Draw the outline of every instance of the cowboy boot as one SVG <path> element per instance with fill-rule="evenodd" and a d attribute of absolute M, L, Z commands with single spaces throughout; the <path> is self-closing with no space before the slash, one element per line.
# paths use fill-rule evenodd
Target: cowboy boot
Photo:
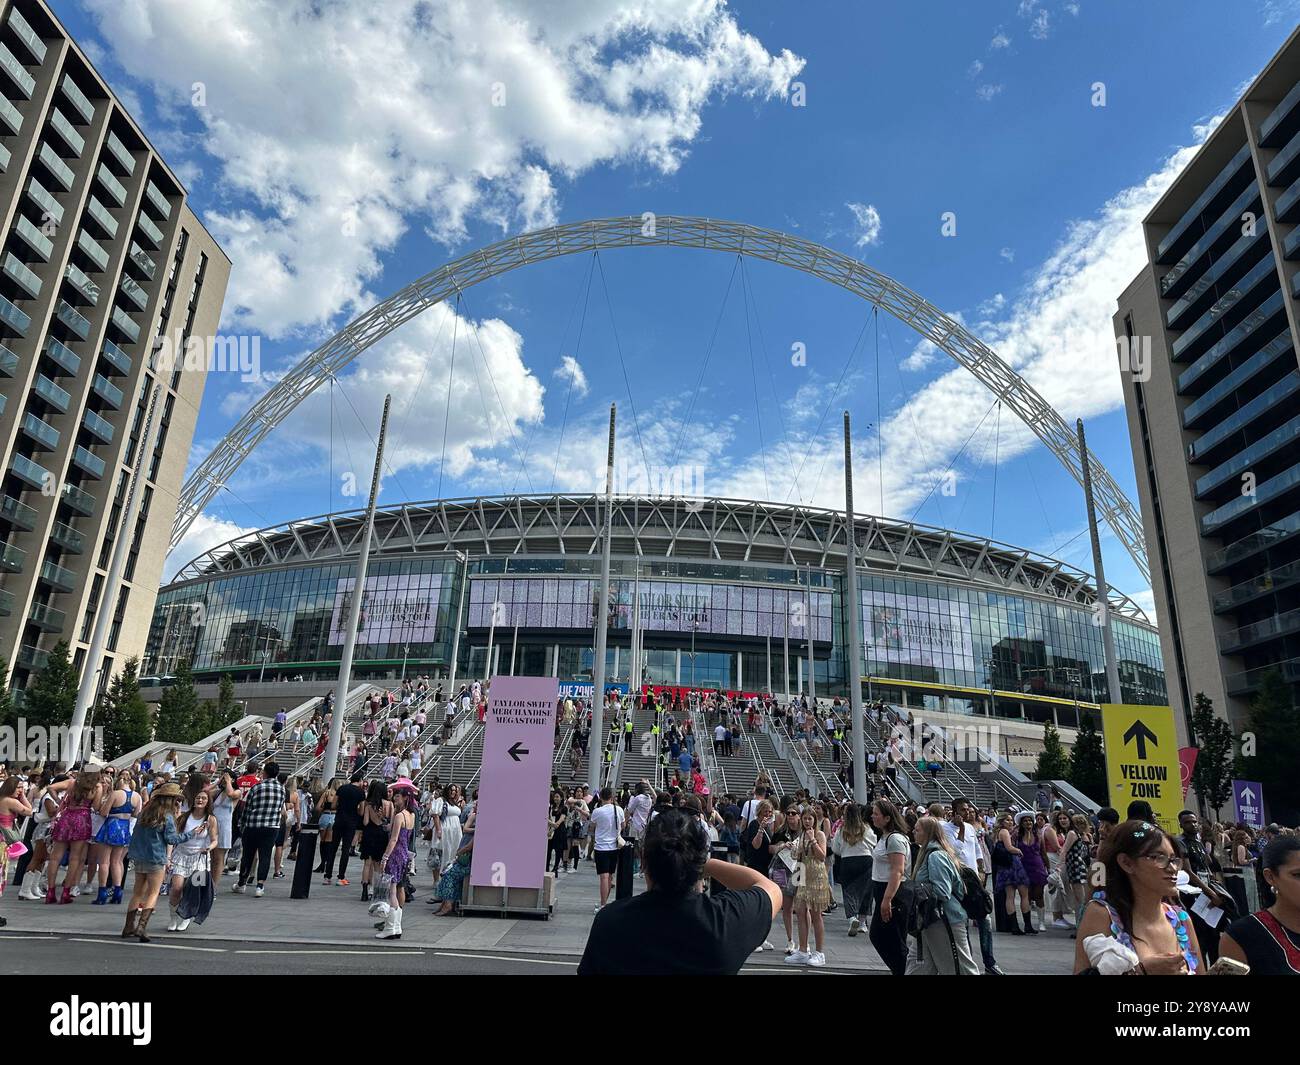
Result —
<path fill-rule="evenodd" d="M 92 903 L 92 905 L 102 906 L 107 904 L 109 893 L 109 889 L 106 887 L 99 887 L 97 893 L 96 899 Z"/>
<path fill-rule="evenodd" d="M 65 883 L 59 900 L 59 904 L 70 904 L 73 900 L 72 888 L 71 888 Z"/>
<path fill-rule="evenodd" d="M 139 922 L 136 929 L 136 935 L 140 943 L 148 943 L 151 941 L 146 932 L 147 926 L 154 909 L 149 907 L 148 909 L 142 909 Z"/>
<path fill-rule="evenodd" d="M 57 886 L 54 884 L 50 884 L 45 895 L 45 904 L 55 904 L 57 901 Z"/>
<path fill-rule="evenodd" d="M 110 903 L 115 905 L 121 903 L 123 894 L 123 887 L 119 885 L 112 888 Z"/>
<path fill-rule="evenodd" d="M 121 934 L 122 938 L 129 938 L 136 934 L 140 910 L 136 908 L 132 908 L 127 911 L 126 920 Z"/>

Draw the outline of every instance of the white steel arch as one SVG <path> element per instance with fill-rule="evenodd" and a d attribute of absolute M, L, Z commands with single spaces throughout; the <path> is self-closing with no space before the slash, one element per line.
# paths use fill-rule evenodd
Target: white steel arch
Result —
<path fill-rule="evenodd" d="M 313 390 L 394 329 L 455 293 L 516 268 L 570 254 L 637 246 L 671 246 L 723 251 L 781 264 L 835 284 L 893 315 L 966 368 L 1028 426 L 1082 486 L 1082 466 L 1075 432 L 1037 391 L 965 327 L 898 282 L 850 256 L 796 236 L 743 223 L 689 216 L 627 216 L 567 223 L 508 238 L 466 254 L 426 274 L 357 317 L 309 355 L 257 401 L 186 480 L 182 488 L 170 542 L 174 548 L 196 517 L 258 444 Z M 1107 470 L 1089 449 L 1095 506 L 1149 582 L 1150 576 L 1140 515 Z"/>

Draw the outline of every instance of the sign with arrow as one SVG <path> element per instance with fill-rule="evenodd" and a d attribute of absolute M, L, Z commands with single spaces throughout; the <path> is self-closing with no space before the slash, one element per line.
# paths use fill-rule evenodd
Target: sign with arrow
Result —
<path fill-rule="evenodd" d="M 1123 819 L 1131 802 L 1142 799 L 1149 802 L 1159 825 L 1169 831 L 1178 832 L 1178 814 L 1183 804 L 1182 773 L 1173 715 L 1170 707 L 1127 704 L 1102 704 L 1102 714 L 1110 805 L 1117 809 Z"/>
<path fill-rule="evenodd" d="M 547 825 L 559 682 L 553 677 L 496 676 L 489 688 L 470 883 L 475 886 L 507 888 L 542 888 L 546 865 Z"/>
<path fill-rule="evenodd" d="M 1261 829 L 1265 826 L 1263 788 L 1259 782 L 1234 779 L 1232 783 L 1236 821 L 1255 829 Z"/>

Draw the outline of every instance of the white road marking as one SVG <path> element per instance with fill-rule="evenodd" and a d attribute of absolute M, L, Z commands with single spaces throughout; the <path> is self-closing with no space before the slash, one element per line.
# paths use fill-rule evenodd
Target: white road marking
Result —
<path fill-rule="evenodd" d="M 226 953 L 225 948 L 212 948 L 161 943 L 152 939 L 148 945 L 160 949 L 173 949 L 187 951 L 217 953 Z M 132 942 L 131 938 L 116 940 L 112 937 L 90 938 L 69 937 L 68 942 L 77 942 L 101 944 L 119 942 L 124 944 Z"/>
<path fill-rule="evenodd" d="M 506 957 L 482 954 L 460 953 L 441 951 L 433 951 L 435 956 L 488 960 L 497 960 L 511 962 L 524 962 L 532 964 L 567 966 L 577 966 L 579 961 L 556 961 L 545 959 L 536 959 L 523 954 Z"/>
<path fill-rule="evenodd" d="M 339 949 L 335 950 L 321 949 L 256 950 L 246 949 L 234 950 L 234 953 L 244 955 L 338 955 L 361 956 L 423 956 L 424 951 L 416 950 L 357 950 Z"/>

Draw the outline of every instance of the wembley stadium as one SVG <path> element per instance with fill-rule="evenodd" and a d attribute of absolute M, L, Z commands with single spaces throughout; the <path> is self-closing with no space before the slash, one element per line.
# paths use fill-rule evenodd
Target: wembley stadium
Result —
<path fill-rule="evenodd" d="M 1068 564 L 1009 545 L 944 529 L 864 515 L 855 519 L 865 658 L 857 672 L 848 666 L 843 603 L 847 536 L 844 513 L 810 506 L 715 498 L 616 496 L 613 502 L 607 681 L 629 682 L 633 626 L 640 630 L 645 684 L 778 693 L 806 691 L 809 658 L 818 697 L 846 696 L 855 671 L 866 697 L 947 714 L 978 715 L 1071 728 L 1106 699 L 1104 650 L 1092 577 Z M 359 680 L 414 676 L 552 675 L 579 691 L 591 682 L 604 501 L 596 495 L 509 496 L 415 502 L 377 509 L 353 672 Z M 304 519 L 247 533 L 193 559 L 159 592 L 142 671 L 164 677 L 186 660 L 199 680 L 335 680 L 366 515 L 359 509 Z M 1124 702 L 1164 704 L 1167 698 L 1157 631 L 1135 603 L 1112 590 L 1110 604 Z"/>

